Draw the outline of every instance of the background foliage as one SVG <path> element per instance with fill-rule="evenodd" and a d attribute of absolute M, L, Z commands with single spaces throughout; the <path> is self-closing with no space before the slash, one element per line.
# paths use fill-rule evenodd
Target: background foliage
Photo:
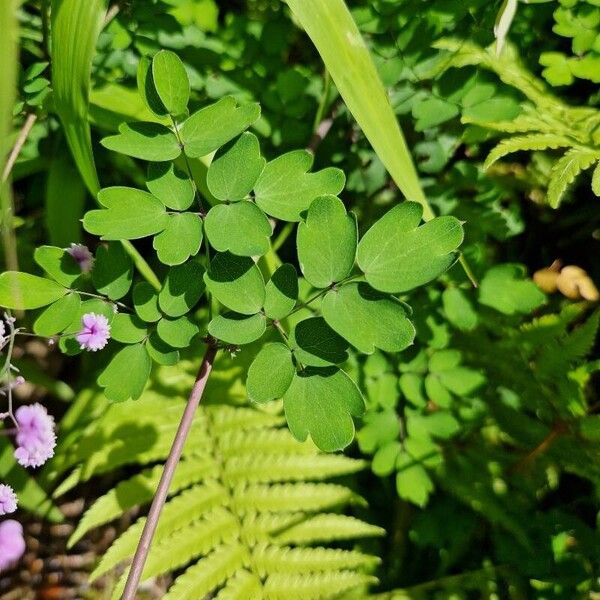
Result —
<path fill-rule="evenodd" d="M 207 591 L 230 579 L 221 597 L 251 597 L 255 579 L 237 566 L 247 552 L 270 593 L 305 585 L 303 597 L 331 597 L 356 587 L 356 597 L 406 598 L 588 598 L 598 591 L 598 464 L 597 298 L 578 283 L 536 287 L 530 277 L 557 259 L 599 281 L 600 112 L 597 86 L 600 7 L 592 0 L 519 3 L 503 51 L 497 55 L 493 28 L 501 3 L 405 0 L 359 0 L 347 3 L 370 52 L 415 161 L 419 182 L 405 196 L 420 202 L 420 187 L 436 214 L 452 215 L 466 223 L 462 251 L 479 286 L 475 289 L 458 263 L 437 281 L 400 296 L 414 308 L 415 342 L 401 353 L 376 349 L 369 357 L 350 351 L 343 368 L 365 392 L 366 408 L 346 457 L 322 455 L 309 443 L 297 444 L 284 428 L 279 406 L 255 409 L 245 378 L 258 346 L 220 360 L 208 398 L 210 405 L 199 413 L 168 507 L 172 520 L 165 519 L 146 576 L 165 571 L 183 573 L 171 593 L 210 569 Z M 122 121 L 160 121 L 136 91 L 140 61 L 167 48 L 184 60 L 193 111 L 230 95 L 240 104 L 259 102 L 262 112 L 251 128 L 266 161 L 298 147 L 314 151 L 313 172 L 334 166 L 345 172 L 344 205 L 358 217 L 359 236 L 403 198 L 387 152 L 369 143 L 356 123 L 356 107 L 342 99 L 321 58 L 285 4 L 277 1 L 217 2 L 210 0 L 127 1 L 110 8 L 106 22 L 102 2 L 86 4 L 87 46 L 71 58 L 75 1 L 52 2 L 52 19 L 48 19 L 48 2 L 25 2 L 20 8 L 20 75 L 10 148 L 20 127 L 32 113 L 37 117 L 12 173 L 19 269 L 42 274 L 33 249 L 46 244 L 63 247 L 78 240 L 96 244 L 81 225 L 85 211 L 97 209 L 92 193 L 111 186 L 146 187 L 148 158 L 108 151 Z M 189 390 L 195 358 L 184 349 L 180 368 L 160 367 L 140 401 L 108 407 L 94 382 L 101 365 L 85 356 L 62 361 L 49 379 L 34 360 L 28 378 L 58 402 L 61 446 L 35 484 L 9 463 L 2 477 L 26 489 L 24 508 L 60 520 L 42 488 L 56 500 L 79 491 L 90 506 L 70 540 L 73 547 L 91 530 L 150 500 L 149 487 L 167 453 L 178 417 L 174 407 Z M 162 245 L 154 239 L 98 247 L 96 259 L 133 261 L 148 280 L 147 294 L 181 257 L 168 257 L 170 244 Z M 278 226 L 264 261 L 270 275 L 281 262 L 298 264 L 294 236 L 284 222 Z M 140 528 L 139 520 L 125 531 L 95 569 L 97 577 L 132 552 L 131 539 Z M 202 197 L 212 206 L 219 200 L 218 172 L 211 183 L 204 160 L 190 156 L 190 166 Z M 134 422 L 126 406 L 144 407 L 148 419 Z M 198 530 L 188 546 L 178 541 L 191 526 Z M 300 301 L 310 298 L 310 286 L 300 281 Z M 92 65 L 89 96 L 81 86 Z M 164 547 L 181 549 L 165 562 Z M 310 554 L 303 546 L 329 545 Z M 206 324 L 203 310 L 193 319 Z"/>

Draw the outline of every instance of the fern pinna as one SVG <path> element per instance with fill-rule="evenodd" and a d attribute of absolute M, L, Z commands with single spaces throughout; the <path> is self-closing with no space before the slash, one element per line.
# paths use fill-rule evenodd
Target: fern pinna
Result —
<path fill-rule="evenodd" d="M 168 592 L 166 599 L 201 598 L 218 589 L 218 599 L 301 598 L 337 598 L 346 591 L 361 589 L 364 598 L 368 585 L 376 581 L 370 573 L 379 560 L 363 552 L 339 547 L 336 543 L 384 534 L 383 530 L 344 513 L 346 507 L 365 503 L 348 486 L 326 480 L 357 472 L 365 466 L 365 462 L 340 455 L 323 454 L 310 442 L 298 443 L 285 427 L 280 404 L 274 403 L 261 410 L 220 404 L 206 406 L 196 414 L 190 438 L 173 481 L 142 579 L 185 568 Z M 183 397 L 166 399 L 164 393 L 148 390 L 136 406 L 139 417 L 132 426 L 130 408 L 127 404 L 112 405 L 64 455 L 64 467 L 77 464 L 56 491 L 60 495 L 79 482 L 133 463 L 144 468 L 121 482 L 95 502 L 85 514 L 70 540 L 71 546 L 92 529 L 113 521 L 134 507 L 150 503 L 161 473 L 160 463 L 166 457 L 183 405 Z M 146 519 L 140 518 L 116 540 L 92 573 L 92 581 L 132 557 Z M 113 597 L 119 599 L 127 572 L 116 586 Z"/>
<path fill-rule="evenodd" d="M 520 151 L 551 150 L 560 149 L 563 154 L 553 164 L 548 180 L 547 203 L 554 208 L 558 207 L 569 188 L 579 174 L 595 165 L 592 177 L 592 191 L 600 197 L 600 111 L 591 107 L 572 107 L 553 95 L 542 81 L 536 78 L 521 62 L 515 47 L 507 43 L 499 56 L 492 47 L 483 49 L 470 41 L 446 38 L 436 42 L 435 47 L 449 52 L 442 56 L 441 71 L 453 67 L 478 66 L 495 72 L 504 83 L 520 91 L 528 100 L 522 105 L 520 114 L 510 121 L 484 121 L 463 117 L 463 122 L 472 124 L 504 134 L 515 134 L 500 141 L 489 154 L 484 164 L 486 169 L 505 156 Z"/>

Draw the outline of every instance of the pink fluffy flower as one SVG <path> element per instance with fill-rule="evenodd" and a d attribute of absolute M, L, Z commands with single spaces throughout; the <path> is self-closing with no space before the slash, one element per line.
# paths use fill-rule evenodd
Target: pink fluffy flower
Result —
<path fill-rule="evenodd" d="M 56 444 L 56 436 L 54 430 L 54 420 L 40 403 L 33 404 L 19 407 L 15 413 L 18 429 L 16 436 L 17 447 L 14 454 L 18 463 L 26 467 L 38 467 L 42 465 L 53 455 Z"/>
<path fill-rule="evenodd" d="M 90 273 L 94 263 L 94 257 L 86 245 L 71 243 L 71 247 L 65 250 L 71 255 L 78 264 L 83 273 Z"/>
<path fill-rule="evenodd" d="M 77 334 L 76 338 L 82 349 L 90 350 L 94 352 L 105 347 L 110 337 L 110 326 L 107 319 L 104 315 L 93 313 L 87 313 L 82 318 L 82 330 Z"/>
<path fill-rule="evenodd" d="M 0 484 L 0 515 L 4 515 L 15 512 L 17 508 L 17 497 L 13 489 L 9 486 L 4 484 Z"/>
<path fill-rule="evenodd" d="M 12 519 L 8 519 L 0 523 L 0 571 L 5 570 L 12 566 L 21 558 L 25 551 L 26 547 L 25 541 L 23 535 L 23 529 L 20 523 Z"/>

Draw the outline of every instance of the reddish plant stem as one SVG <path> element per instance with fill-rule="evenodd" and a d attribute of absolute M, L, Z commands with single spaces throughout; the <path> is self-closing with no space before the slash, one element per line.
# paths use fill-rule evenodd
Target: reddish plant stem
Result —
<path fill-rule="evenodd" d="M 215 340 L 209 338 L 205 353 L 196 378 L 166 462 L 139 542 L 132 563 L 121 600 L 134 600 L 144 567 L 158 523 L 161 512 L 166 500 L 171 482 L 182 453 L 186 439 L 191 427 L 196 410 L 200 402 L 217 353 L 217 346 Z"/>

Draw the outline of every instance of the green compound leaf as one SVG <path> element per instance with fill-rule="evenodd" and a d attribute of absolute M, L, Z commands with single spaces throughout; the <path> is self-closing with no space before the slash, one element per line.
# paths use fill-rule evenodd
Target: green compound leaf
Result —
<path fill-rule="evenodd" d="M 147 322 L 157 322 L 162 316 L 158 303 L 158 294 L 151 284 L 144 281 L 136 284 L 133 290 L 133 302 L 136 313 L 141 319 Z"/>
<path fill-rule="evenodd" d="M 271 343 L 264 346 L 259 352 L 250 366 L 248 372 L 246 385 L 248 396 L 254 402 L 261 403 L 282 398 L 292 382 L 295 370 L 290 349 L 282 343 Z"/>
<path fill-rule="evenodd" d="M 228 96 L 192 114 L 181 126 L 180 134 L 184 144 L 184 150 L 187 156 L 197 158 L 204 156 L 216 150 L 240 134 L 260 117 L 260 107 L 257 103 L 238 105 L 233 97 Z"/>
<path fill-rule="evenodd" d="M 150 161 L 166 161 L 173 160 L 181 154 L 181 148 L 176 136 L 167 126 L 158 123 L 144 122 L 135 122 L 131 123 L 124 123 L 119 126 L 119 134 L 107 137 L 101 140 L 101 144 L 107 149 L 139 159 Z"/>
<path fill-rule="evenodd" d="M 298 279 L 296 271 L 293 265 L 285 263 L 275 271 L 266 285 L 265 292 L 264 311 L 267 317 L 278 320 L 282 319 L 288 315 L 294 308 L 296 304 L 298 296 Z"/>
<path fill-rule="evenodd" d="M 210 335 L 217 339 L 229 344 L 242 345 L 251 343 L 259 339 L 264 333 L 266 329 L 266 319 L 264 315 L 258 314 L 247 316 L 232 312 L 227 312 L 216 317 L 211 320 L 208 326 L 208 331 Z"/>
<path fill-rule="evenodd" d="M 345 183 L 345 177 L 343 172 L 337 168 L 329 167 L 315 173 L 307 173 L 313 163 L 313 155 L 306 150 L 296 150 L 285 154 L 267 163 L 254 189 L 257 204 L 268 214 L 276 218 L 293 222 L 300 221 L 302 212 L 308 209 L 314 199 L 320 196 L 329 194 L 336 195 L 342 191 Z"/>
<path fill-rule="evenodd" d="M 331 328 L 322 317 L 311 317 L 298 323 L 290 335 L 290 343 L 294 350 L 295 357 L 304 365 L 319 367 L 326 367 L 344 362 L 348 359 L 348 343 Z"/>
<path fill-rule="evenodd" d="M 293 380 L 283 399 L 286 418 L 291 432 L 299 440 L 304 442 L 309 434 L 317 447 L 327 453 L 342 449 L 351 443 L 354 435 L 354 424 L 351 416 L 360 417 L 364 412 L 364 400 L 355 383 L 340 369 L 334 367 L 325 369 L 310 368 L 294 375 Z"/>
<path fill-rule="evenodd" d="M 34 253 L 34 259 L 37 264 L 42 267 L 47 274 L 60 284 L 66 287 L 72 287 L 81 276 L 82 272 L 80 267 L 70 254 L 64 249 L 52 246 L 42 246 L 37 248 Z"/>
<path fill-rule="evenodd" d="M 188 176 L 171 162 L 153 162 L 149 164 L 147 180 L 146 184 L 150 192 L 160 200 L 163 204 L 169 208 L 182 211 L 187 209 L 193 204 L 195 191 L 192 183 Z"/>
<path fill-rule="evenodd" d="M 51 280 L 21 272 L 9 271 L 0 274 L 0 307 L 11 309 L 24 310 L 39 308 L 43 307 L 54 302 L 67 294 L 68 290 L 63 286 Z"/>
<path fill-rule="evenodd" d="M 229 251 L 233 254 L 240 256 L 256 256 L 263 255 L 269 250 L 272 228 L 266 216 L 260 208 L 252 202 L 246 201 L 242 201 L 231 204 L 222 204 L 212 207 L 205 218 L 205 227 L 207 238 L 212 246 L 219 252 Z"/>
<path fill-rule="evenodd" d="M 193 338 L 199 331 L 199 327 L 186 316 L 175 319 L 164 318 L 159 321 L 157 327 L 157 332 L 161 340 L 168 345 L 174 348 L 185 348 L 189 346 Z"/>
<path fill-rule="evenodd" d="M 159 97 L 154 83 L 152 71 L 152 62 L 150 58 L 146 56 L 142 56 L 139 61 L 137 73 L 137 84 L 140 95 L 150 110 L 158 116 L 165 116 L 169 113 Z"/>
<path fill-rule="evenodd" d="M 111 338 L 116 341 L 128 344 L 138 343 L 145 339 L 148 333 L 145 323 L 137 316 L 124 313 L 117 313 L 111 324 Z"/>
<path fill-rule="evenodd" d="M 190 91 L 190 85 L 188 77 L 181 59 L 173 52 L 166 50 L 161 50 L 152 58 L 152 73 L 154 86 L 159 97 L 163 104 L 170 114 L 176 115 L 185 113 L 189 99 Z"/>
<path fill-rule="evenodd" d="M 266 161 L 260 154 L 260 148 L 259 141 L 253 133 L 245 132 L 238 138 L 222 148 L 217 153 L 208 170 L 206 182 L 210 192 L 219 200 L 237 201 L 246 197 L 253 188 L 265 166 Z"/>
<path fill-rule="evenodd" d="M 170 265 L 178 265 L 186 261 L 189 257 L 197 254 L 200 248 L 203 239 L 202 226 L 202 221 L 198 215 L 188 212 L 169 215 L 169 220 L 166 228 L 153 239 L 153 246 L 157 253 L 159 259 L 163 264 Z"/>
<path fill-rule="evenodd" d="M 457 288 L 449 288 L 444 291 L 442 295 L 442 301 L 445 314 L 450 323 L 462 331 L 471 331 L 478 325 L 478 316 L 464 292 Z"/>
<path fill-rule="evenodd" d="M 395 293 L 406 291 L 431 281 L 449 268 L 456 259 L 456 250 L 463 241 L 463 230 L 460 221 L 450 216 L 438 217 L 420 226 L 423 209 L 421 205 L 413 202 L 406 202 L 391 209 L 368 230 L 358 245 L 358 263 L 372 287 L 384 292 Z"/>
<path fill-rule="evenodd" d="M 138 239 L 159 233 L 166 228 L 169 222 L 169 217 L 163 204 L 151 194 L 134 188 L 117 186 L 103 189 L 98 193 L 98 201 L 107 208 L 87 212 L 83 221 L 85 229 L 90 233 L 101 236 L 105 240 Z"/>
<path fill-rule="evenodd" d="M 126 295 L 131 286 L 133 278 L 133 265 L 130 257 L 123 248 L 122 244 L 116 242 L 105 245 L 99 246 L 96 252 L 96 258 L 92 274 L 92 279 L 95 287 L 98 292 L 107 296 L 113 300 L 119 299 Z"/>
<path fill-rule="evenodd" d="M 144 345 L 140 344 L 126 346 L 116 353 L 110 362 L 98 378 L 98 384 L 104 388 L 104 392 L 109 401 L 120 402 L 130 399 L 136 400 L 141 396 L 150 374 L 152 362 Z"/>
<path fill-rule="evenodd" d="M 389 352 L 399 352 L 412 344 L 415 336 L 415 329 L 408 317 L 404 305 L 392 297 L 378 292 L 365 283 L 352 283 L 327 293 L 322 304 L 323 317 L 330 327 L 363 353 L 372 354 L 376 348 Z"/>
<path fill-rule="evenodd" d="M 298 257 L 301 269 L 307 281 L 317 288 L 324 288 L 342 280 L 350 273 L 355 261 L 358 235 L 356 221 L 354 216 L 347 215 L 344 205 L 337 197 L 329 195 L 320 197 L 314 200 L 308 210 L 306 221 L 299 224 L 297 232 L 297 243 Z"/>
<path fill-rule="evenodd" d="M 397 458 L 396 463 L 397 474 L 396 475 L 396 487 L 399 497 L 411 502 L 421 507 L 426 505 L 430 494 L 434 491 L 434 485 L 426 470 L 419 461 L 411 457 L 409 454 L 400 452 Z"/>
<path fill-rule="evenodd" d="M 204 280 L 207 288 L 220 303 L 232 310 L 247 315 L 251 315 L 259 312 L 265 301 L 265 285 L 263 277 L 259 269 L 252 259 L 247 257 L 239 257 L 228 252 L 217 254 L 211 262 L 210 267 L 204 276 Z"/>
<path fill-rule="evenodd" d="M 156 332 L 152 332 L 149 337 L 146 344 L 146 348 L 152 360 L 158 364 L 162 365 L 171 366 L 177 364 L 180 356 L 179 351 L 165 343 Z"/>
<path fill-rule="evenodd" d="M 191 261 L 184 264 L 176 266 L 170 269 L 165 282 L 159 294 L 158 300 L 160 308 L 165 314 L 171 317 L 178 317 L 187 313 L 194 307 L 201 297 L 205 290 L 205 286 L 203 278 L 204 270 L 200 264 L 194 261 Z"/>
<path fill-rule="evenodd" d="M 546 302 L 546 295 L 530 280 L 524 280 L 525 270 L 522 265 L 514 264 L 502 264 L 494 267 L 488 271 L 481 282 L 479 298 L 480 303 L 491 307 L 504 314 L 509 315 L 520 313 L 525 314 L 529 313 Z"/>
<path fill-rule="evenodd" d="M 65 330 L 78 314 L 81 303 L 79 295 L 75 293 L 70 293 L 56 301 L 45 309 L 38 317 L 33 325 L 33 330 L 37 335 L 46 336 L 52 336 Z"/>

